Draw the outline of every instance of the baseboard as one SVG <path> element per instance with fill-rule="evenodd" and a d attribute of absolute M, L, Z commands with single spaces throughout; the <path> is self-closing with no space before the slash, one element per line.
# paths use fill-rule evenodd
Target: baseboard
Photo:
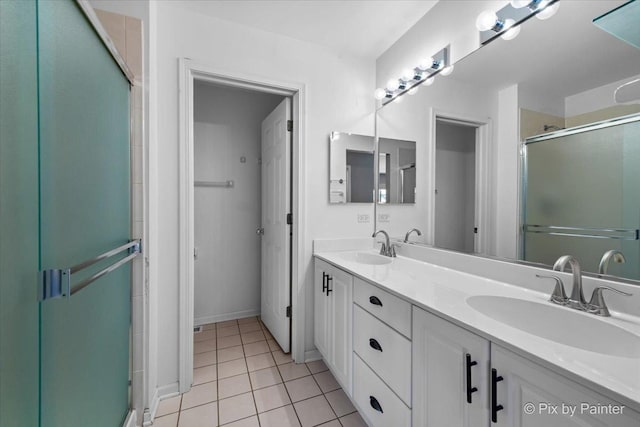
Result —
<path fill-rule="evenodd" d="M 136 427 L 136 423 L 137 419 L 136 415 L 136 411 L 135 409 L 131 409 L 128 414 L 123 424 L 123 427 Z"/>
<path fill-rule="evenodd" d="M 303 361 L 308 362 L 320 360 L 322 359 L 322 355 L 320 353 L 317 349 L 313 349 L 315 350 L 306 351 L 304 356 L 305 360 Z"/>
<path fill-rule="evenodd" d="M 154 395 L 151 400 L 151 403 L 148 412 L 146 410 L 144 416 L 143 426 L 151 426 L 155 417 L 160 401 L 164 399 L 173 397 L 179 395 L 179 382 L 170 384 L 166 385 L 156 388 Z"/>
<path fill-rule="evenodd" d="M 220 322 L 229 320 L 233 320 L 248 317 L 256 316 L 260 314 L 260 309 L 253 310 L 247 310 L 221 314 L 215 315 L 210 316 L 198 317 L 194 319 L 194 326 Z"/>

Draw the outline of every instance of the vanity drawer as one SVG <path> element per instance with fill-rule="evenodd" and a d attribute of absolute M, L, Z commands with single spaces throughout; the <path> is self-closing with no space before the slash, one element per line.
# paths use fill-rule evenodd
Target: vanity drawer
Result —
<path fill-rule="evenodd" d="M 407 406 L 411 406 L 411 342 L 400 334 L 358 306 L 354 304 L 353 323 L 354 327 L 353 336 L 353 349 L 366 363 L 404 402 Z"/>
<path fill-rule="evenodd" d="M 411 411 L 375 374 L 356 354 L 353 355 L 354 379 L 353 384 L 354 398 L 360 413 L 371 427 L 411 427 Z M 379 410 L 375 410 L 376 402 L 379 406 Z"/>
<path fill-rule="evenodd" d="M 364 309 L 404 335 L 409 338 L 411 337 L 411 304 L 389 293 L 358 278 L 354 278 L 354 301 Z"/>

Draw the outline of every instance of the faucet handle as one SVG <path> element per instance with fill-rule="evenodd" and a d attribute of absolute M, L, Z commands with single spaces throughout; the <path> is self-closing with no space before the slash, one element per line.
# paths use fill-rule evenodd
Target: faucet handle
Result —
<path fill-rule="evenodd" d="M 565 291 L 563 282 L 561 278 L 557 276 L 553 275 L 540 275 L 536 274 L 536 278 L 551 279 L 555 280 L 555 286 L 552 294 L 549 300 L 550 301 L 557 304 L 564 305 L 568 302 L 568 298 Z"/>
<path fill-rule="evenodd" d="M 594 289 L 591 299 L 587 306 L 587 311 L 602 316 L 609 317 L 610 315 L 609 311 L 604 299 L 603 294 L 605 290 L 614 292 L 628 297 L 633 295 L 630 293 L 624 292 L 614 288 L 606 286 L 601 286 Z"/>
<path fill-rule="evenodd" d="M 399 247 L 400 247 L 400 245 L 393 243 L 389 245 L 388 252 L 388 256 L 392 257 L 396 257 L 396 248 Z"/>
<path fill-rule="evenodd" d="M 382 255 L 386 256 L 387 254 L 387 248 L 385 243 L 383 242 L 381 242 L 380 255 Z"/>

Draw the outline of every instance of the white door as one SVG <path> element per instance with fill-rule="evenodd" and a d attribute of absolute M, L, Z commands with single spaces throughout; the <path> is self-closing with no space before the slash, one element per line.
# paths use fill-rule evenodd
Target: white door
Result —
<path fill-rule="evenodd" d="M 287 129 L 287 122 L 291 116 L 290 100 L 286 97 L 262 123 L 262 227 L 264 231 L 262 238 L 261 285 L 261 319 L 285 353 L 290 351 L 290 320 L 287 316 L 287 308 L 290 304 L 290 227 L 287 223 L 287 215 L 290 211 L 290 133 Z"/>
<path fill-rule="evenodd" d="M 350 275 L 338 269 L 332 269 L 330 275 L 327 279 L 327 288 L 326 292 L 330 299 L 329 304 L 329 322 L 330 326 L 329 339 L 329 350 L 330 358 L 329 362 L 337 379 L 347 394 L 351 395 L 352 342 L 352 301 L 353 277 Z"/>
<path fill-rule="evenodd" d="M 320 260 L 315 259 L 314 278 L 314 342 L 318 350 L 328 363 L 329 355 L 328 349 L 329 319 L 328 315 L 329 299 L 326 290 L 328 273 L 331 271 L 331 267 L 326 263 Z"/>

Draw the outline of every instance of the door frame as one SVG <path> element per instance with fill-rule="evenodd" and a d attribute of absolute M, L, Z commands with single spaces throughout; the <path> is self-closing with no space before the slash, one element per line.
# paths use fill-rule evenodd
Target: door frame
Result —
<path fill-rule="evenodd" d="M 190 389 L 193 379 L 194 273 L 194 185 L 194 135 L 193 131 L 194 121 L 194 81 L 198 80 L 211 82 L 226 86 L 246 89 L 292 97 L 292 117 L 293 123 L 291 160 L 292 164 L 291 188 L 292 194 L 291 203 L 293 217 L 291 251 L 291 304 L 292 308 L 291 327 L 291 353 L 294 361 L 304 361 L 305 308 L 304 273 L 300 267 L 304 265 L 303 252 L 305 245 L 305 208 L 306 198 L 304 190 L 305 186 L 304 167 L 306 161 L 304 144 L 306 131 L 306 89 L 303 83 L 287 81 L 279 81 L 259 76 L 219 69 L 188 58 L 179 58 L 179 72 L 179 255 L 179 352 L 178 356 L 179 368 L 179 390 L 182 394 Z"/>
<path fill-rule="evenodd" d="M 476 128 L 475 142 L 476 146 L 475 173 L 475 223 L 480 231 L 476 236 L 474 244 L 475 252 L 487 254 L 490 247 L 490 237 L 493 232 L 493 225 L 490 221 L 491 215 L 491 206 L 489 202 L 492 195 L 491 187 L 490 160 L 490 139 L 492 123 L 491 118 L 481 118 L 463 114 L 447 112 L 431 107 L 429 120 L 430 124 L 430 131 L 428 147 L 428 158 L 427 165 L 429 174 L 427 193 L 428 218 L 427 243 L 433 245 L 435 240 L 435 201 L 436 179 L 436 127 L 437 121 L 441 121 Z"/>

